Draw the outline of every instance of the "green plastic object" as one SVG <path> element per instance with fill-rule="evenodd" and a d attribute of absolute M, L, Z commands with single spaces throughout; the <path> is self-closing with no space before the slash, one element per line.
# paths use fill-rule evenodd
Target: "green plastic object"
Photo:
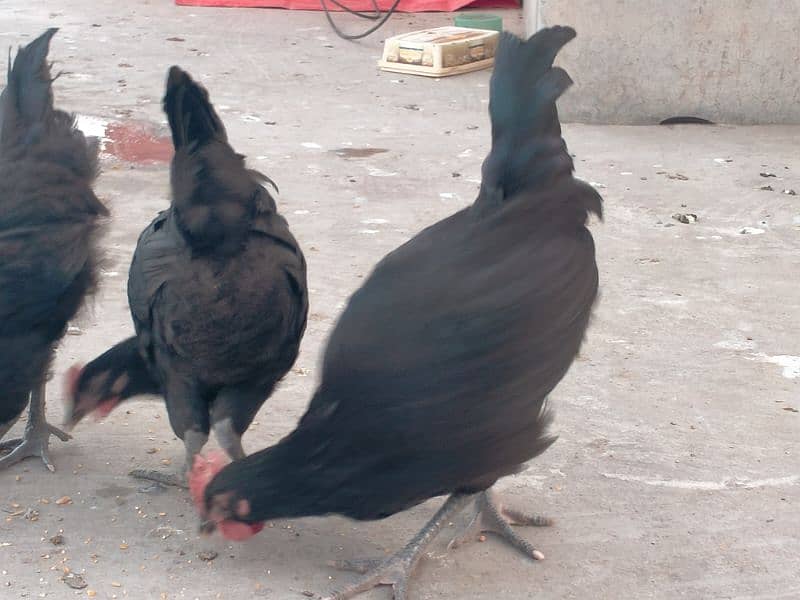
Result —
<path fill-rule="evenodd" d="M 477 29 L 492 30 L 502 32 L 502 18 L 498 16 L 484 13 L 462 13 L 456 15 L 454 21 L 454 26 Z"/>

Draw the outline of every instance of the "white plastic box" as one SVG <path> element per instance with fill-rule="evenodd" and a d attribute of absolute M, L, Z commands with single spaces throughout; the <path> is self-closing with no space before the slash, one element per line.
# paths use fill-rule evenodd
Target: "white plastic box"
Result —
<path fill-rule="evenodd" d="M 499 35 L 497 31 L 448 26 L 405 33 L 385 40 L 383 56 L 378 65 L 381 70 L 433 77 L 443 77 L 487 68 L 493 65 Z"/>

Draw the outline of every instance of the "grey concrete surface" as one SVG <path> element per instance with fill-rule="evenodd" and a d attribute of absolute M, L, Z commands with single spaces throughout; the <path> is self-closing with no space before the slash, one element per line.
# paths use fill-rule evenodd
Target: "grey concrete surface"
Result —
<path fill-rule="evenodd" d="M 562 53 L 561 64 L 566 67 L 577 81 L 594 90 L 594 94 L 576 94 L 563 102 L 563 119 L 585 123 L 656 124 L 667 117 L 688 115 L 709 119 L 717 123 L 760 124 L 800 123 L 800 6 L 795 0 L 670 0 L 533 0 L 525 3 L 527 29 L 531 33 L 543 25 L 569 23 L 579 30 L 579 38 Z"/>
<path fill-rule="evenodd" d="M 580 176 L 600 186 L 606 198 L 606 221 L 593 225 L 602 277 L 602 296 L 583 353 L 553 397 L 559 441 L 524 473 L 501 483 L 510 501 L 555 517 L 555 526 L 527 533 L 548 558 L 533 565 L 493 539 L 446 554 L 447 531 L 420 568 L 412 599 L 792 599 L 800 597 L 797 560 L 800 555 L 800 339 L 799 335 L 800 197 L 781 192 L 800 189 L 799 127 L 602 127 L 577 125 L 564 128 Z M 380 73 L 374 68 L 384 35 L 449 21 L 449 15 L 396 16 L 380 35 L 354 45 L 336 39 L 319 13 L 174 8 L 169 2 L 7 1 L 0 2 L 0 43 L 12 46 L 52 24 L 62 26 L 51 53 L 65 74 L 54 84 L 60 104 L 96 119 L 86 125 L 111 134 L 113 122 L 150 124 L 165 134 L 159 103 L 167 66 L 181 63 L 208 85 L 236 147 L 281 186 L 280 206 L 306 251 L 311 291 L 311 317 L 297 367 L 262 410 L 244 442 L 249 452 L 264 447 L 291 429 L 311 396 L 323 341 L 347 297 L 379 258 L 422 228 L 472 201 L 489 141 L 487 71 L 439 81 Z M 125 476 L 130 468 L 181 464 L 183 450 L 169 428 L 162 403 L 133 402 L 102 422 L 81 424 L 72 442 L 53 444 L 56 475 L 31 459 L 0 476 L 0 598 L 101 599 L 300 599 L 346 585 L 354 576 L 327 568 L 328 559 L 373 556 L 397 549 L 433 513 L 440 499 L 376 524 L 324 518 L 279 522 L 241 546 L 196 536 L 197 519 L 186 495 L 170 489 L 156 494 Z M 48 415 L 59 422 L 62 374 L 71 363 L 90 359 L 132 331 L 125 298 L 125 275 L 138 233 L 167 202 L 167 165 L 120 161 L 109 141 L 97 190 L 114 212 L 104 244 L 109 258 L 98 298 L 77 323 L 83 335 L 67 336 L 57 356 Z M 330 150 L 352 147 L 388 150 L 365 158 L 345 158 Z M 61 579 L 66 568 L 85 577 L 87 589 L 72 591 Z M 698 221 L 687 225 L 672 219 L 675 213 L 695 213 Z M 504 22 L 521 31 L 521 14 L 509 11 Z M 362 596 L 367 600 L 389 599 L 387 588 Z M 211 563 L 197 557 L 205 549 L 219 553 Z M 66 544 L 55 547 L 48 539 L 61 531 Z M 578 86 L 570 94 L 594 93 Z"/>

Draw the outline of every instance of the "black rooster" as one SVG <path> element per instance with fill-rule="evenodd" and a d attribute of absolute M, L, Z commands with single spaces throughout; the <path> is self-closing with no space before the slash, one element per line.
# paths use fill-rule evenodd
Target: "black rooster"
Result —
<path fill-rule="evenodd" d="M 262 184 L 271 180 L 245 166 L 244 157 L 236 153 L 229 144 L 224 126 L 209 101 L 207 91 L 177 66 L 169 70 L 164 101 L 175 149 L 171 167 L 172 203 L 141 233 L 129 272 L 128 297 L 137 336 L 122 342 L 72 374 L 72 406 L 66 422 L 72 427 L 89 412 L 108 413 L 119 401 L 142 393 L 163 394 L 174 433 L 185 442 L 187 469 L 206 442 L 211 428 L 231 458 L 244 458 L 241 437 L 266 399 L 295 362 L 306 323 L 308 304 L 305 259 L 284 218 L 278 214 L 274 200 Z M 137 471 L 134 475 L 180 486 L 184 480 L 156 472 Z"/>
<path fill-rule="evenodd" d="M 0 439 L 14 425 L 30 399 L 29 417 L 23 439 L 6 441 L 0 447 L 11 452 L 0 460 L 0 470 L 29 456 L 40 456 L 49 470 L 54 471 L 48 452 L 50 435 L 55 435 L 65 442 L 70 436 L 45 422 L 45 385 L 55 346 L 64 334 L 69 320 L 73 318 L 95 285 L 100 255 L 96 243 L 102 216 L 109 214 L 92 190 L 92 184 L 97 174 L 97 143 L 89 143 L 75 124 L 74 116 L 54 108 L 51 73 L 47 58 L 51 39 L 58 30 L 53 28 L 19 50 L 8 73 L 7 85 L 0 98 L 0 349 Z"/>
<path fill-rule="evenodd" d="M 562 139 L 555 101 L 572 84 L 566 72 L 551 65 L 560 48 L 576 35 L 572 28 L 554 27 L 540 31 L 525 42 L 510 33 L 501 34 L 491 85 L 492 150 L 484 162 L 482 187 L 475 204 L 428 228 L 385 258 L 353 296 L 328 341 L 319 388 L 296 429 L 276 445 L 221 468 L 217 459 L 196 461 L 189 483 L 208 530 L 218 526 L 226 536 L 245 538 L 241 524 L 252 527 L 263 520 L 335 513 L 362 520 L 382 519 L 436 496 L 450 494 L 449 499 L 422 531 L 402 550 L 386 560 L 339 563 L 341 567 L 369 572 L 352 587 L 332 597 L 342 600 L 380 584 L 392 584 L 396 600 L 407 598 L 407 582 L 425 547 L 448 519 L 471 503 L 471 524 L 461 541 L 481 530 L 495 531 L 533 559 L 544 556 L 512 530 L 509 524 L 546 525 L 549 520 L 504 507 L 488 491 L 499 478 L 519 471 L 553 442 L 545 400 L 569 368 L 583 340 L 599 285 L 594 243 L 586 224 L 590 212 L 601 216 L 601 198 L 592 187 L 572 177 L 573 163 Z"/>

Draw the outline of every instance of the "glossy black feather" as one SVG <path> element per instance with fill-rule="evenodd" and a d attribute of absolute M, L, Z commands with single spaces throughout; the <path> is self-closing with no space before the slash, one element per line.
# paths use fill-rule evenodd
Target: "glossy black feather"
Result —
<path fill-rule="evenodd" d="M 53 99 L 49 66 L 47 62 L 50 42 L 58 29 L 50 28 L 28 45 L 19 49 L 13 63 L 9 62 L 6 87 L 0 96 L 0 138 L 10 145 L 17 143 L 19 135 L 23 135 L 43 125 L 47 115 L 53 108 Z"/>
<path fill-rule="evenodd" d="M 362 519 L 382 518 L 438 495 L 483 490 L 545 450 L 553 442 L 545 400 L 570 367 L 583 339 L 598 288 L 594 243 L 586 225 L 589 212 L 600 213 L 601 200 L 594 189 L 572 177 L 572 164 L 561 137 L 554 102 L 569 82 L 564 72 L 551 66 L 558 49 L 575 34 L 570 29 L 554 28 L 537 33 L 527 43 L 503 33 L 490 89 L 493 142 L 482 190 L 475 204 L 430 227 L 383 259 L 349 302 L 327 343 L 320 385 L 296 430 L 275 446 L 226 466 L 204 492 L 209 503 L 218 495 L 223 506 L 236 506 L 238 497 L 249 501 L 248 521 L 331 513 Z"/>
<path fill-rule="evenodd" d="M 138 357 L 130 353 L 128 339 L 86 366 L 78 383 L 78 393 L 91 386 L 91 378 L 107 372 L 115 376 L 102 379 L 110 385 L 125 372 L 130 383 L 117 394 L 100 390 L 96 401 L 113 395 L 121 399 L 156 388 L 165 397 L 171 425 L 181 439 L 189 429 L 207 433 L 212 422 L 230 418 L 237 432 L 242 435 L 265 400 L 296 359 L 306 323 L 308 304 L 305 261 L 299 246 L 262 183 L 264 177 L 246 168 L 243 157 L 232 149 L 204 88 L 175 66 L 169 72 L 164 107 L 172 127 L 176 153 L 171 166 L 172 202 L 140 235 L 129 272 L 128 299 L 137 336 Z M 139 368 L 143 360 L 150 376 L 145 376 Z"/>
<path fill-rule="evenodd" d="M 200 146 L 208 143 L 215 139 L 222 141 L 227 141 L 227 135 L 224 126 L 209 101 L 207 90 L 193 82 L 189 74 L 174 65 L 168 72 L 167 88 L 163 102 L 164 110 L 167 116 L 171 130 L 173 142 L 176 151 L 191 143 Z"/>
<path fill-rule="evenodd" d="M 100 217 L 108 213 L 91 188 L 97 170 L 96 146 L 89 143 L 75 126 L 73 116 L 53 108 L 52 80 L 47 62 L 49 43 L 56 30 L 50 29 L 17 53 L 0 100 L 0 347 L 0 427 L 17 418 L 26 405 L 28 392 L 45 379 L 53 348 L 63 335 L 68 321 L 73 317 L 96 282 L 99 254 L 96 242 Z"/>

